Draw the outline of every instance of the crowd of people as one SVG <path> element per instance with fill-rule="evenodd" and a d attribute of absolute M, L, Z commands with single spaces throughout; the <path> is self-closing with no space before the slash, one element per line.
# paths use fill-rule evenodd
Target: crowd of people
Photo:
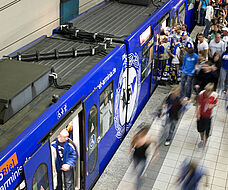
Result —
<path fill-rule="evenodd" d="M 159 52 L 159 64 L 160 68 L 159 77 L 159 84 L 165 85 L 167 81 L 171 82 L 173 84 L 181 83 L 181 92 L 189 101 L 193 88 L 197 96 L 209 82 L 214 83 L 214 91 L 217 91 L 220 96 L 224 93 L 228 92 L 228 49 L 227 45 L 228 39 L 228 27 L 217 24 L 213 24 L 213 19 L 216 19 L 216 14 L 211 16 L 209 31 L 205 31 L 209 28 L 205 27 L 204 33 L 198 33 L 194 42 L 187 31 L 187 27 L 184 23 L 183 25 L 177 24 L 172 28 L 167 27 L 161 29 Z M 215 2 L 211 1 L 207 8 L 211 6 L 213 10 Z"/>

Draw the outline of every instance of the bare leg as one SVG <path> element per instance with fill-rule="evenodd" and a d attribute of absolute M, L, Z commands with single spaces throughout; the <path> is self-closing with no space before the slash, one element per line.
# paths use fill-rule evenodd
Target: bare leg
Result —
<path fill-rule="evenodd" d="M 204 132 L 200 132 L 200 136 L 202 141 L 204 141 Z"/>

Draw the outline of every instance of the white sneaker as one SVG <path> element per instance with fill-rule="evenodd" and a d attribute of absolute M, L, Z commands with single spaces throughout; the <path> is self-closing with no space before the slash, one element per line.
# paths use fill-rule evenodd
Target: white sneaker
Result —
<path fill-rule="evenodd" d="M 166 141 L 164 144 L 166 145 L 164 146 L 169 146 L 170 145 L 170 141 Z"/>

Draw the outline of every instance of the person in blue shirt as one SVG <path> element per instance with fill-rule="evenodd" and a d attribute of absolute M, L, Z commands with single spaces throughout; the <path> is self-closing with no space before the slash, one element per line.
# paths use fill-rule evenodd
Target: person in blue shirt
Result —
<path fill-rule="evenodd" d="M 63 129 L 60 133 L 58 137 L 57 136 L 56 141 L 52 142 L 51 146 L 56 150 L 55 168 L 57 173 L 57 185 L 56 190 L 63 190 L 62 174 L 64 178 L 64 184 L 65 190 L 73 190 L 73 168 L 76 164 L 76 159 L 77 161 L 78 154 L 76 146 L 71 139 L 68 138 L 69 134 L 67 130 L 68 129 Z"/>
<path fill-rule="evenodd" d="M 185 159 L 182 165 L 180 175 L 176 182 L 176 183 L 181 184 L 181 190 L 195 190 L 199 189 L 197 188 L 200 181 L 205 174 L 206 177 L 206 183 L 204 184 L 207 188 L 208 184 L 208 178 L 206 174 L 206 171 L 200 167 L 198 165 L 195 161 L 187 159 Z"/>
<path fill-rule="evenodd" d="M 205 19 L 206 13 L 206 9 L 209 4 L 209 0 L 200 0 L 199 7 L 198 8 L 198 12 L 200 9 L 200 26 L 205 26 Z"/>
<path fill-rule="evenodd" d="M 189 47 L 188 49 L 187 47 L 187 52 L 185 54 L 183 63 L 182 68 L 181 86 L 181 94 L 185 96 L 188 99 L 190 99 L 191 95 L 192 87 L 192 82 L 195 70 L 196 65 L 197 67 L 198 60 L 198 56 L 195 52 L 194 54 L 194 49 L 193 47 Z"/>
<path fill-rule="evenodd" d="M 226 91 L 228 88 L 228 47 L 226 47 L 226 51 L 222 54 L 221 58 L 222 60 L 222 64 L 220 72 L 219 84 L 218 86 L 219 92 L 218 90 L 220 96 L 222 93 L 222 91 Z"/>

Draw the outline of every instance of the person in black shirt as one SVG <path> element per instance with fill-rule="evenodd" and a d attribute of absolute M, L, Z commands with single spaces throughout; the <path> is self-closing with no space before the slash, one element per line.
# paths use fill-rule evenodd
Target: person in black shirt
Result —
<path fill-rule="evenodd" d="M 146 165 L 147 155 L 147 150 L 151 143 L 155 143 L 156 148 L 154 154 L 154 155 L 159 156 L 158 151 L 158 147 L 156 141 L 148 136 L 148 134 L 149 128 L 145 127 L 144 127 L 140 130 L 132 137 L 131 142 L 129 149 L 129 152 L 130 154 L 133 149 L 133 161 L 135 169 L 136 171 L 137 169 L 137 176 L 136 189 L 139 190 L 142 184 L 142 175 Z"/>
<path fill-rule="evenodd" d="M 203 89 L 204 91 L 205 86 L 209 83 L 217 83 L 215 82 L 219 79 L 216 77 L 216 73 L 212 71 L 212 63 L 210 61 L 206 61 L 205 63 L 204 61 L 202 68 L 196 76 L 195 78 L 195 82 L 194 87 L 196 93 L 196 97 Z"/>
<path fill-rule="evenodd" d="M 171 92 L 168 97 L 167 97 L 163 103 L 163 105 L 167 105 L 167 117 L 165 122 L 164 129 L 167 129 L 168 126 L 170 126 L 169 131 L 168 137 L 167 137 L 165 142 L 165 146 L 169 146 L 173 136 L 175 128 L 179 118 L 180 112 L 182 107 L 186 102 L 181 95 L 181 87 L 179 86 L 174 86 L 171 91 Z"/>

